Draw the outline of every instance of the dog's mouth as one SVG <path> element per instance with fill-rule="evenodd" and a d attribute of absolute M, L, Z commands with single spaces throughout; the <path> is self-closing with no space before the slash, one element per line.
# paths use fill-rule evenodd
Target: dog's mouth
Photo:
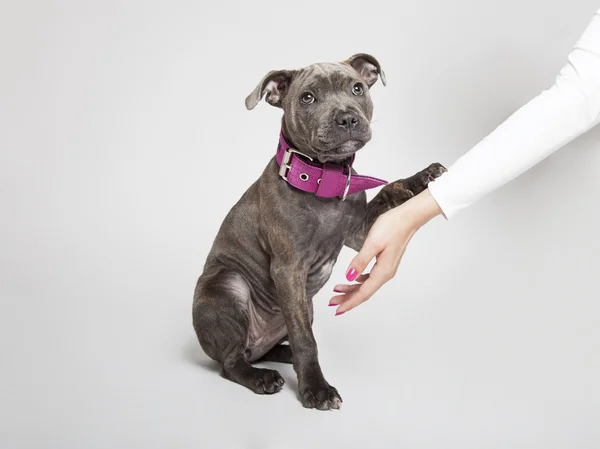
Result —
<path fill-rule="evenodd" d="M 365 146 L 366 142 L 364 140 L 354 139 L 349 139 L 336 146 L 331 152 L 343 155 L 348 155 L 352 154 L 356 152 Z"/>
<path fill-rule="evenodd" d="M 365 140 L 354 138 L 349 138 L 343 141 L 338 142 L 322 150 L 319 155 L 320 162 L 343 162 L 354 154 L 366 145 L 367 141 Z"/>

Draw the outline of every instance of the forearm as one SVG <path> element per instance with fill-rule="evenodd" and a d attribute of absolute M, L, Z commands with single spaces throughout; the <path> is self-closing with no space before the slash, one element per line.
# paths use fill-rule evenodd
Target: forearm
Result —
<path fill-rule="evenodd" d="M 568 62 L 557 77 L 555 84 L 532 100 L 516 112 L 481 142 L 457 161 L 442 178 L 429 186 L 432 196 L 442 209 L 445 216 L 449 218 L 487 194 L 518 176 L 581 134 L 600 122 L 600 12 L 599 10 L 569 56 Z"/>

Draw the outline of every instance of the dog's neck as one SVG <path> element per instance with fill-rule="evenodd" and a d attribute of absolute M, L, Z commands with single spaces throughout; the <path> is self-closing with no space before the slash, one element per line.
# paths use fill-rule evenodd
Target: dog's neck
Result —
<path fill-rule="evenodd" d="M 305 155 L 309 155 L 314 158 L 316 156 L 313 151 L 308 148 L 302 147 L 304 146 L 299 146 L 297 142 L 293 139 L 292 139 L 285 120 L 285 115 L 281 121 L 281 134 L 286 143 L 292 148 L 293 148 Z"/>
<path fill-rule="evenodd" d="M 309 155 L 304 153 L 293 146 L 286 138 L 282 129 L 280 135 L 275 159 L 279 168 L 279 176 L 289 184 L 297 189 L 307 192 L 313 193 L 317 196 L 328 198 L 340 197 L 343 201 L 347 195 L 359 192 L 386 184 L 387 181 L 368 176 L 353 174 L 352 165 L 355 156 L 350 157 L 347 164 L 323 163 L 316 161 Z"/>

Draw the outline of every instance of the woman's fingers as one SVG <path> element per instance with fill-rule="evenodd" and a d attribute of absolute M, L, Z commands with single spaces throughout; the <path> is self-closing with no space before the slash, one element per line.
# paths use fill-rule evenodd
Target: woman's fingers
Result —
<path fill-rule="evenodd" d="M 369 264 L 378 254 L 381 250 L 369 236 L 368 236 L 361 250 L 352 260 L 346 273 L 346 278 L 350 283 L 358 279 L 360 274 L 366 269 Z"/>
<path fill-rule="evenodd" d="M 330 301 L 328 305 L 333 306 L 338 305 L 349 300 L 351 298 L 351 294 L 359 290 L 361 286 L 361 283 L 369 279 L 370 273 L 368 273 L 359 275 L 355 280 L 359 283 L 353 284 L 339 284 L 334 287 L 333 291 L 337 293 L 344 293 L 341 295 L 337 295 L 333 297 Z"/>
<path fill-rule="evenodd" d="M 336 311 L 336 315 L 342 314 L 352 309 L 366 301 L 377 291 L 384 282 L 384 281 L 378 282 L 377 277 L 371 276 L 357 291 L 347 295 L 340 295 L 342 298 L 337 301 L 339 306 Z"/>
<path fill-rule="evenodd" d="M 336 311 L 337 316 L 352 309 L 366 301 L 386 282 L 394 276 L 389 274 L 394 271 L 394 258 L 390 251 L 383 251 L 378 257 L 377 263 L 374 266 L 365 282 L 359 285 L 359 288 L 343 296 L 348 296 L 339 302 L 340 305 Z"/>
<path fill-rule="evenodd" d="M 334 292 L 339 293 L 350 293 L 355 291 L 359 289 L 361 285 L 362 284 L 353 284 L 349 285 L 343 284 L 339 284 L 334 287 Z"/>
<path fill-rule="evenodd" d="M 331 306 L 337 306 L 348 300 L 350 297 L 350 295 L 344 295 L 337 295 L 331 298 L 328 305 Z"/>
<path fill-rule="evenodd" d="M 370 273 L 364 273 L 366 274 L 362 274 L 358 275 L 355 281 L 359 283 L 362 283 L 366 281 L 369 277 Z"/>

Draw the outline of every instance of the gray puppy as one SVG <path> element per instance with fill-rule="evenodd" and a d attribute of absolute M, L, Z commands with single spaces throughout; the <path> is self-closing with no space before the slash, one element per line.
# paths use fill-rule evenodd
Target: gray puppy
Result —
<path fill-rule="evenodd" d="M 296 70 L 270 71 L 246 99 L 246 108 L 253 109 L 265 95 L 267 103 L 283 109 L 282 136 L 292 149 L 278 148 L 286 153 L 283 161 L 272 159 L 260 177 L 245 193 L 225 218 L 210 252 L 195 290 L 193 308 L 193 324 L 200 344 L 206 353 L 220 364 L 222 376 L 246 387 L 259 394 L 274 393 L 282 388 L 284 380 L 278 371 L 253 367 L 251 363 L 259 360 L 292 363 L 297 374 L 300 400 L 305 407 L 323 410 L 339 408 L 342 400 L 337 390 L 326 381 L 319 364 L 316 343 L 312 329 L 314 296 L 328 280 L 334 264 L 343 245 L 359 251 L 370 228 L 378 216 L 424 190 L 430 181 L 446 171 L 442 165 L 434 164 L 409 178 L 388 184 L 367 204 L 365 191 L 353 192 L 347 188 L 359 177 L 351 167 L 355 153 L 370 140 L 373 108 L 369 90 L 380 77 L 385 85 L 385 77 L 377 60 L 368 54 L 358 54 L 341 63 L 320 63 Z M 324 196 L 292 186 L 287 178 L 291 156 L 311 170 L 325 167 L 348 181 L 339 195 Z M 295 181 L 309 181 L 306 173 L 295 173 Z M 320 179 L 313 185 L 319 188 Z"/>

